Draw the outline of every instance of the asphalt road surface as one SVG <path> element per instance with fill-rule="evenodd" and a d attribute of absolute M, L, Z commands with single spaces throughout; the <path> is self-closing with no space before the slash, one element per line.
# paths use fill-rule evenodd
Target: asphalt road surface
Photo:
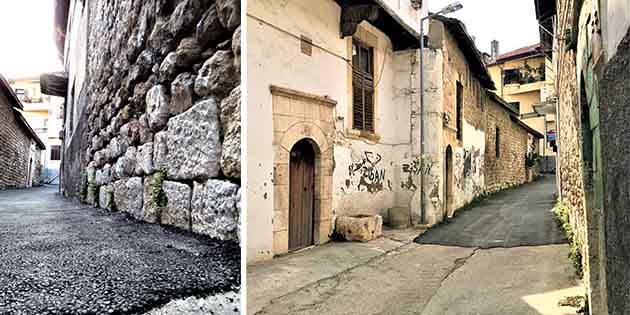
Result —
<path fill-rule="evenodd" d="M 487 248 L 508 248 L 522 246 L 532 246 L 556 244 L 562 244 L 567 242 L 565 235 L 558 226 L 551 211 L 555 201 L 553 197 L 555 186 L 553 177 L 548 176 L 536 182 L 527 184 L 517 188 L 498 193 L 483 201 L 472 209 L 462 211 L 449 221 L 424 233 L 414 240 L 418 243 L 451 246 Z"/>
<path fill-rule="evenodd" d="M 238 290 L 240 283 L 240 248 L 237 243 L 219 241 L 182 232 L 158 225 L 138 222 L 121 213 L 113 213 L 64 200 L 57 195 L 55 188 L 35 188 L 28 190 L 0 191 L 0 314 L 138 314 L 164 305 L 172 300 L 195 296 L 205 296 Z"/>
<path fill-rule="evenodd" d="M 584 287 L 576 277 L 568 258 L 569 247 L 557 227 L 552 214 L 554 188 L 553 179 L 548 178 L 500 193 L 455 217 L 450 223 L 434 227 L 412 242 L 416 234 L 410 235 L 407 241 L 389 236 L 367 243 L 333 243 L 281 257 L 248 268 L 248 308 L 255 314 L 352 314 L 493 315 L 563 315 L 576 314 L 576 308 L 558 305 L 559 301 L 567 297 L 584 296 Z"/>

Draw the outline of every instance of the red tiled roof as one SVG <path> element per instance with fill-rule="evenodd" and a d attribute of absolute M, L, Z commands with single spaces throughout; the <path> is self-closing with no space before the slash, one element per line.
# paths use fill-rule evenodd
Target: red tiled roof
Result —
<path fill-rule="evenodd" d="M 542 53 L 542 47 L 540 43 L 524 47 L 502 54 L 497 57 L 496 61 L 499 62 L 511 59 L 515 59 L 521 57 L 522 57 L 539 54 Z"/>

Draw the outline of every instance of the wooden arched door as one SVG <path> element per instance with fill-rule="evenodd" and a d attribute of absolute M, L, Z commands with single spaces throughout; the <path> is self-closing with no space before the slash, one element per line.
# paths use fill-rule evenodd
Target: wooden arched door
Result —
<path fill-rule="evenodd" d="M 290 154 L 289 183 L 289 242 L 289 252 L 312 245 L 314 238 L 314 194 L 315 172 L 315 151 L 310 141 L 304 139 L 297 142 L 292 149 Z"/>

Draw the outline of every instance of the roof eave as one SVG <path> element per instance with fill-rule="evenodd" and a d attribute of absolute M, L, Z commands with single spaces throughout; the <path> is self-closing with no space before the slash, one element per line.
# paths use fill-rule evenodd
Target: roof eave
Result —
<path fill-rule="evenodd" d="M 472 38 L 468 33 L 463 23 L 459 20 L 441 15 L 435 15 L 433 18 L 445 24 L 456 39 L 459 42 L 458 45 L 468 61 L 468 63 L 474 67 L 474 74 L 484 87 L 490 90 L 497 90 L 492 80 L 480 51 L 477 48 Z"/>

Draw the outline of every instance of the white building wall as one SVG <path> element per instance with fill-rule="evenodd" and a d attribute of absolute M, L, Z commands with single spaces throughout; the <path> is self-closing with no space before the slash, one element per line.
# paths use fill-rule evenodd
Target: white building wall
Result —
<path fill-rule="evenodd" d="M 626 0 L 601 0 L 600 2 L 601 8 L 602 32 L 604 47 L 607 53 L 607 58 L 614 56 L 621 41 L 627 33 L 630 26 L 630 1 Z M 595 5 L 597 5 L 597 1 L 594 1 Z"/>
<path fill-rule="evenodd" d="M 334 147 L 334 166 L 332 196 L 333 216 L 343 214 L 384 214 L 389 207 L 410 205 L 415 191 L 403 190 L 402 180 L 408 178 L 403 173 L 403 165 L 413 160 L 411 152 L 411 99 L 415 96 L 411 93 L 413 53 L 394 53 L 388 38 L 365 22 L 360 26 L 378 37 L 378 43 L 374 59 L 378 66 L 374 81 L 379 81 L 376 96 L 376 132 L 380 138 L 374 141 L 350 135 L 351 124 L 349 103 L 351 94 L 350 73 L 345 58 L 349 58 L 350 38 L 340 39 L 340 22 L 341 8 L 332 0 L 314 2 L 305 0 L 283 1 L 265 1 L 248 1 L 247 73 L 248 77 L 247 131 L 247 155 L 255 159 L 247 159 L 247 204 L 248 262 L 266 259 L 273 257 L 273 216 L 274 210 L 272 97 L 269 87 L 274 85 L 330 98 L 338 103 L 334 112 L 336 133 Z M 314 44 L 324 49 L 313 47 L 311 57 L 301 53 L 299 39 L 301 35 L 311 38 Z M 350 170 L 365 165 L 373 168 L 354 171 Z M 259 20 L 273 24 L 273 27 Z"/>

